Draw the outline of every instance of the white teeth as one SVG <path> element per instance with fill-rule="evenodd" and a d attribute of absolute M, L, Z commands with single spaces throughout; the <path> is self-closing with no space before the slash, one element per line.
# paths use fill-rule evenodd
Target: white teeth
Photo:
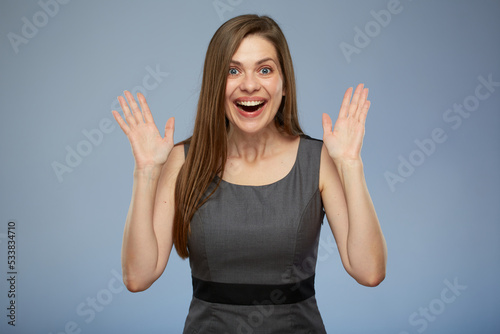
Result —
<path fill-rule="evenodd" d="M 266 101 L 237 101 L 238 106 L 239 105 L 246 106 L 256 106 L 264 103 Z"/>

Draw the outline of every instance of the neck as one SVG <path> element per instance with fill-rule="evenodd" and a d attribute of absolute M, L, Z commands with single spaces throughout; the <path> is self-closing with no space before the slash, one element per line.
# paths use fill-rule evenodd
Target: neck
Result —
<path fill-rule="evenodd" d="M 258 133 L 245 133 L 237 129 L 231 128 L 228 134 L 228 157 L 237 157 L 242 158 L 248 161 L 254 161 L 273 153 L 271 152 L 285 140 L 290 136 L 282 133 L 274 126 L 265 129 Z"/>

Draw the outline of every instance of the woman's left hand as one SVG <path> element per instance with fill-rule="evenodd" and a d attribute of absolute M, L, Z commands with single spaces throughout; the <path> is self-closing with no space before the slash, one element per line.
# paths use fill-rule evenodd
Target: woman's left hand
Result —
<path fill-rule="evenodd" d="M 338 118 L 332 130 L 332 122 L 330 117 L 324 113 L 322 118 L 323 130 L 324 130 L 323 141 L 331 158 L 335 161 L 344 161 L 361 160 L 361 151 L 363 139 L 365 131 L 365 122 L 368 111 L 370 107 L 370 102 L 367 98 L 368 94 L 368 88 L 364 88 L 364 84 L 359 84 L 354 92 L 351 100 L 352 88 L 347 89 L 343 99 Z"/>

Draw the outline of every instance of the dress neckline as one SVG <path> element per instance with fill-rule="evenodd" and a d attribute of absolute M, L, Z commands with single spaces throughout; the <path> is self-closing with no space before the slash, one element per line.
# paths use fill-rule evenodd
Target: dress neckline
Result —
<path fill-rule="evenodd" d="M 220 184 L 223 185 L 223 184 L 229 186 L 245 188 L 260 188 L 272 186 L 285 181 L 294 172 L 297 167 L 299 158 L 299 154 L 304 140 L 303 136 L 299 136 L 299 142 L 294 163 L 292 167 L 288 173 L 280 179 L 270 183 L 261 185 L 248 185 L 233 183 L 220 178 L 217 174 L 215 177 L 215 181 L 218 182 L 220 181 Z"/>

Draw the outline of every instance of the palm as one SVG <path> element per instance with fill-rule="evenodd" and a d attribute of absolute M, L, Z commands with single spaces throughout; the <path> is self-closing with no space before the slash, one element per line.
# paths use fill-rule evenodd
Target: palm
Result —
<path fill-rule="evenodd" d="M 129 135 L 129 138 L 134 156 L 139 165 L 143 164 L 148 165 L 159 165 L 165 163 L 169 153 L 174 144 L 166 138 L 162 138 L 155 124 L 142 123 L 142 124 L 137 125 L 135 131 Z"/>
<path fill-rule="evenodd" d="M 138 94 L 138 98 L 141 109 L 140 109 L 131 93 L 126 90 L 125 94 L 127 101 L 121 96 L 118 98 L 126 119 L 124 120 L 117 111 L 113 111 L 113 115 L 120 126 L 129 139 L 136 164 L 136 168 L 143 168 L 149 166 L 156 166 L 163 165 L 166 161 L 168 156 L 174 145 L 173 139 L 174 125 L 174 119 L 170 118 L 167 122 L 165 128 L 165 138 L 161 136 L 155 124 L 151 113 L 144 97 L 142 94 Z M 129 103 L 131 110 L 128 108 Z"/>
<path fill-rule="evenodd" d="M 367 99 L 368 93 L 368 89 L 364 87 L 362 83 L 356 88 L 351 101 L 352 88 L 349 88 L 346 92 L 343 99 L 338 118 L 332 130 L 332 123 L 331 119 L 327 114 L 323 114 L 323 129 L 324 131 L 323 140 L 330 156 L 334 160 L 355 160 L 360 159 L 361 148 L 365 130 L 365 122 L 367 113 L 371 103 Z"/>

